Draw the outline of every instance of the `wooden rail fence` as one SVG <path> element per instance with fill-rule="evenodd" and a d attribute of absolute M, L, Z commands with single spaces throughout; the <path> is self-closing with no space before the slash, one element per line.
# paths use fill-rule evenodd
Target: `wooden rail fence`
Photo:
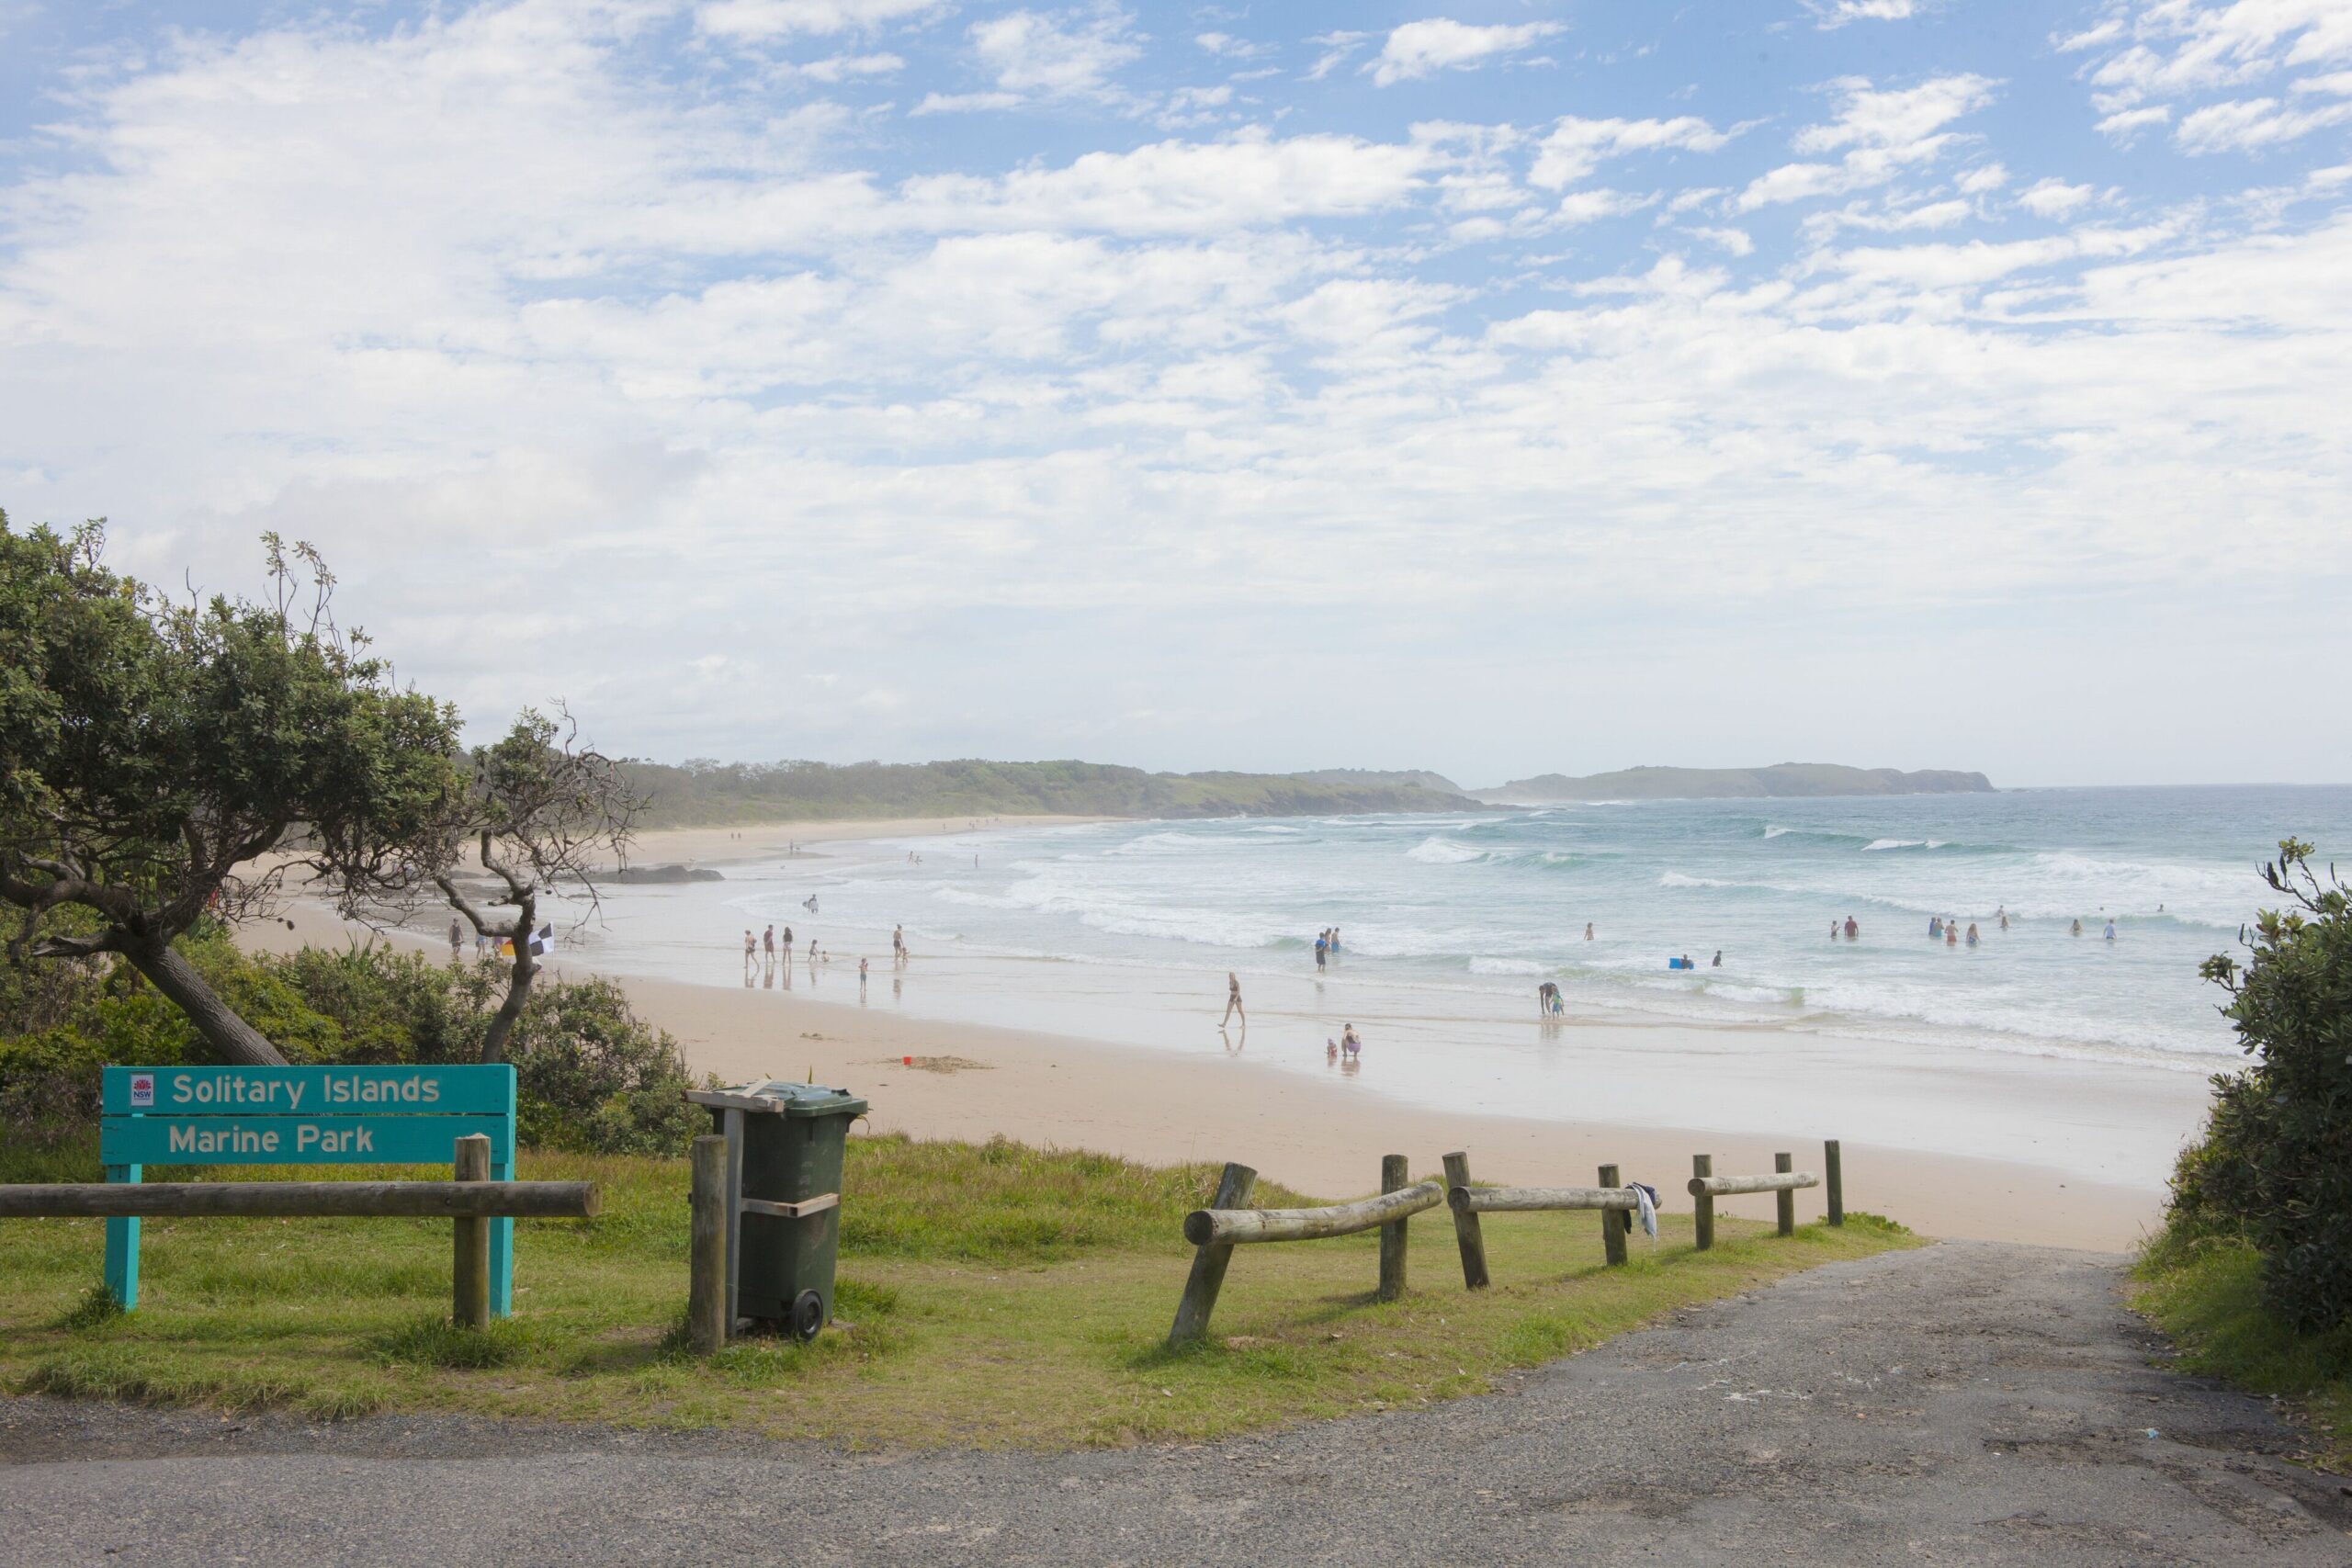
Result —
<path fill-rule="evenodd" d="M 1596 1187 L 1478 1187 L 1472 1183 L 1466 1151 L 1443 1156 L 1444 1179 L 1408 1185 L 1405 1156 L 1383 1156 L 1381 1195 L 1350 1203 L 1289 1210 L 1248 1209 L 1257 1172 L 1238 1163 L 1225 1166 L 1212 1205 L 1186 1215 L 1182 1231 L 1197 1251 L 1167 1343 L 1173 1349 L 1204 1340 L 1235 1246 L 1332 1237 L 1379 1227 L 1382 1234 L 1377 1301 L 1395 1300 L 1406 1291 L 1406 1229 L 1408 1217 L 1445 1202 L 1451 1208 L 1466 1289 L 1485 1289 L 1490 1281 L 1479 1215 L 1497 1212 L 1598 1212 L 1606 1265 L 1623 1265 L 1639 1200 L 1613 1163 L 1598 1167 Z M 1824 1176 L 1794 1170 L 1792 1154 L 1777 1153 L 1772 1175 L 1716 1177 L 1711 1155 L 1695 1155 L 1688 1190 L 1694 1201 L 1695 1249 L 1713 1248 L 1717 1198 L 1767 1192 L 1778 1195 L 1778 1234 L 1793 1235 L 1795 1190 L 1825 1185 Z M 1828 1224 L 1844 1224 L 1840 1145 L 1836 1139 L 1824 1144 Z"/>
<path fill-rule="evenodd" d="M 491 1139 L 475 1134 L 455 1139 L 454 1181 L 258 1182 L 194 1182 L 121 1184 L 27 1184 L 0 1186 L 0 1219 L 55 1217 L 417 1217 L 453 1219 L 453 1319 L 462 1326 L 481 1327 L 491 1319 L 490 1224 L 492 1218 L 593 1218 L 601 1212 L 601 1193 L 593 1182 L 490 1181 Z"/>
<path fill-rule="evenodd" d="M 1378 1227 L 1381 1235 L 1376 1301 L 1391 1301 L 1402 1295 L 1407 1288 L 1407 1226 L 1409 1217 L 1446 1202 L 1447 1184 L 1433 1179 L 1408 1186 L 1407 1156 L 1388 1154 L 1382 1158 L 1382 1195 L 1354 1202 L 1307 1209 L 1261 1210 L 1243 1208 L 1255 1186 L 1256 1171 L 1245 1166 L 1228 1163 L 1221 1176 L 1213 1207 L 1193 1212 L 1183 1220 L 1183 1233 L 1197 1252 L 1167 1342 L 1174 1348 L 1204 1338 L 1235 1246 L 1335 1237 Z"/>

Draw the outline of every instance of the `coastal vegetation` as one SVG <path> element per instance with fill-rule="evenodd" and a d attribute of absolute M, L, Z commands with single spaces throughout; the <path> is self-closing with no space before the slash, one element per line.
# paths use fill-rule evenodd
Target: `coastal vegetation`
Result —
<path fill-rule="evenodd" d="M 1232 1270 L 1211 1343 L 1181 1355 L 1161 1347 L 1190 1259 L 1180 1222 L 1215 1189 L 1216 1167 L 1155 1168 L 1087 1153 L 876 1136 L 851 1139 L 843 1186 L 840 1325 L 806 1347 L 754 1337 L 704 1361 L 686 1353 L 682 1330 L 687 1250 L 686 1164 L 680 1159 L 525 1149 L 520 1178 L 599 1181 L 606 1201 L 598 1219 L 517 1223 L 515 1317 L 477 1333 L 447 1325 L 450 1243 L 447 1223 L 379 1220 L 146 1221 L 141 1309 L 125 1317 L 94 1296 L 102 1221 L 12 1221 L 0 1282 L 0 1384 L 13 1391 L 347 1416 L 377 1411 L 433 1411 L 672 1427 L 724 1427 L 859 1447 L 1081 1447 L 1201 1438 L 1484 1393 L 1515 1371 L 1597 1344 L 1679 1306 L 1736 1294 L 1797 1269 L 1910 1244 L 1900 1229 L 1861 1215 L 1779 1239 L 1765 1223 L 1721 1222 L 1713 1251 L 1690 1251 L 1688 1217 L 1671 1216 L 1655 1252 L 1636 1238 L 1629 1264 L 1604 1269 L 1591 1216 L 1498 1215 L 1486 1221 L 1497 1282 L 1479 1293 L 1463 1290 L 1450 1224 L 1431 1216 L 1411 1226 L 1412 1291 L 1393 1304 L 1370 1300 L 1377 1233 L 1298 1246 Z M 282 1179 L 284 1168 L 207 1170 L 222 1180 Z M 1268 1184 L 1265 1202 L 1313 1201 Z"/>
<path fill-rule="evenodd" d="M 1827 764 L 1790 762 L 1758 768 L 1723 769 L 1647 766 L 1578 777 L 1550 773 L 1466 793 L 1483 803 L 1527 805 L 1555 801 L 1594 800 L 1823 797 L 1992 792 L 1993 786 L 1982 773 L 1933 770 L 1908 772 Z"/>
<path fill-rule="evenodd" d="M 298 871 L 348 916 L 379 924 L 443 903 L 503 948 L 503 990 L 473 1040 L 478 1061 L 499 1062 L 531 997 L 540 950 L 539 898 L 559 888 L 595 898 L 595 876 L 624 852 L 639 803 L 609 759 L 580 743 L 569 713 L 525 710 L 503 739 L 469 750 L 460 744 L 458 710 L 395 682 L 390 664 L 334 617 L 334 576 L 315 549 L 264 535 L 267 597 L 173 600 L 104 564 L 104 527 L 14 532 L 0 514 L 0 898 L 19 914 L 6 944 L 6 964 L 125 963 L 181 1010 L 218 1063 L 282 1066 L 281 1045 L 188 961 L 179 941 L 199 924 L 268 916 L 286 875 Z"/>
<path fill-rule="evenodd" d="M 175 950 L 194 975 L 298 1065 L 435 1065 L 476 1062 L 507 992 L 503 964 L 491 961 L 450 966 L 372 943 L 276 955 L 242 952 L 220 922 L 201 919 Z M 157 1066 L 216 1062 L 209 1039 L 131 965 L 84 960 L 29 968 L 0 966 L 0 1181 L 95 1179 L 100 1068 L 110 1063 Z M 692 1084 L 673 1038 L 638 1017 L 616 984 L 594 977 L 537 986 L 513 1025 L 520 1134 L 527 1144 L 592 1153 L 679 1154 L 701 1122 L 681 1097 Z"/>
<path fill-rule="evenodd" d="M 943 820 L 1034 815 L 1148 818 L 1314 815 L 1391 811 L 1459 811 L 1476 803 L 1427 782 L 1436 775 L 1366 773 L 1260 774 L 1227 772 L 1179 774 L 1076 761 L 955 761 L 912 763 L 862 762 L 842 765 L 803 761 L 727 764 L 699 758 L 676 766 L 636 760 L 624 767 L 626 778 L 648 801 L 639 824 L 656 828 L 857 818 L 937 818 Z"/>
<path fill-rule="evenodd" d="M 366 864 L 424 819 L 445 789 L 457 745 L 455 710 L 395 684 L 390 666 L 332 619 L 333 576 L 309 547 L 265 537 L 270 600 L 169 600 L 104 566 L 102 528 L 14 533 L 0 512 L 0 899 L 18 912 L 6 949 L 9 964 L 122 962 L 178 1007 L 220 1062 L 270 1066 L 284 1060 L 268 1037 L 224 999 L 175 944 L 202 919 L 237 919 L 267 908 L 283 871 L 241 871 L 301 836 L 314 862 Z"/>
<path fill-rule="evenodd" d="M 2242 1071 L 2214 1077 L 2215 1098 L 2205 1136 L 2179 1158 L 2165 1227 L 2143 1253 L 2137 1304 L 2182 1343 L 2186 1366 L 2302 1404 L 2337 1465 L 2352 1462 L 2352 896 L 2334 873 L 2314 870 L 2311 845 L 2289 839 L 2263 875 L 2285 903 L 2256 917 L 2245 960 L 2217 954 L 2203 972 L 2230 994 L 2225 1009 L 2251 1061 Z"/>

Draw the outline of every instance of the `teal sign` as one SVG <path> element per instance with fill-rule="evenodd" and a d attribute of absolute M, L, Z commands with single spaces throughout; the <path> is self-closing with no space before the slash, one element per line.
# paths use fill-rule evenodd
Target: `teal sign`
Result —
<path fill-rule="evenodd" d="M 109 1182 L 138 1182 L 146 1165 L 353 1164 L 444 1164 L 453 1162 L 455 1139 L 478 1133 L 491 1138 L 491 1179 L 513 1180 L 515 1141 L 515 1078 L 511 1065 L 444 1066 L 106 1067 L 102 1077 L 101 1156 Z M 118 1216 L 107 1221 L 106 1278 L 108 1290 L 126 1311 L 137 1305 L 140 1219 Z M 491 1220 L 492 1312 L 501 1317 L 511 1314 L 513 1220 Z"/>

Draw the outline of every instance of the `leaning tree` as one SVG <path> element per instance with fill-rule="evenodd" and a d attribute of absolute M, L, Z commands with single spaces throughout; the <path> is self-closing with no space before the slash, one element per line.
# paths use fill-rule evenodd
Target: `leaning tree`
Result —
<path fill-rule="evenodd" d="M 284 1056 L 213 991 L 173 942 L 209 912 L 231 922 L 268 909 L 289 866 L 327 854 L 342 864 L 386 863 L 447 817 L 466 788 L 454 708 L 395 685 L 389 664 L 368 653 L 365 635 L 338 628 L 330 613 L 334 579 L 313 548 L 263 536 L 271 590 L 267 600 L 166 598 L 104 566 L 101 522 L 62 536 L 45 527 L 13 533 L 0 512 L 0 899 L 20 913 L 6 945 L 10 962 L 119 954 L 178 1006 L 221 1058 L 239 1064 L 278 1065 Z"/>
<path fill-rule="evenodd" d="M 341 912 L 376 927 L 406 920 L 429 905 L 447 904 L 476 932 L 506 949 L 506 989 L 481 1038 L 481 1060 L 503 1061 L 510 1035 L 530 998 L 554 923 L 547 906 L 560 903 L 583 920 L 599 908 L 598 876 L 625 861 L 635 819 L 645 805 L 615 760 L 582 743 L 571 713 L 559 703 L 552 717 L 526 707 L 503 739 L 472 750 L 469 780 L 446 797 L 433 818 L 397 840 L 371 834 L 345 846 L 322 840 L 311 869 L 336 893 Z"/>

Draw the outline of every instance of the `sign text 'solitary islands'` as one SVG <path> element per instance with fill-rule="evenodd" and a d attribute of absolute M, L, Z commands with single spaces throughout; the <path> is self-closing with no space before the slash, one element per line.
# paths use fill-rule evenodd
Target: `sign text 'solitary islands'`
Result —
<path fill-rule="evenodd" d="M 178 1073 L 164 1070 L 159 1109 L 232 1107 L 244 1110 L 296 1111 L 434 1106 L 441 1098 L 441 1083 L 429 1072 L 388 1077 L 379 1072 L 340 1074 L 330 1071 L 316 1080 L 255 1076 Z M 304 1103 L 313 1084 L 320 1091 L 313 1104 Z"/>

